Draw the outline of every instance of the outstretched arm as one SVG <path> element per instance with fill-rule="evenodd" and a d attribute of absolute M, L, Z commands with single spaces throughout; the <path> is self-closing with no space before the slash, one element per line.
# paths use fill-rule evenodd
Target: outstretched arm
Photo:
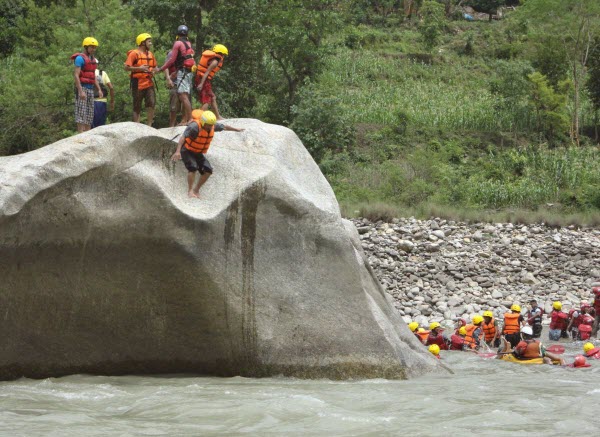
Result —
<path fill-rule="evenodd" d="M 245 130 L 244 129 L 240 129 L 230 126 L 226 125 L 222 125 L 224 126 L 224 130 L 229 131 L 241 132 Z"/>

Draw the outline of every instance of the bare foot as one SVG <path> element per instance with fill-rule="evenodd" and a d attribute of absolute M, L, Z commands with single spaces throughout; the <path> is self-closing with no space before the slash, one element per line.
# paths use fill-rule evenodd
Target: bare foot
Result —
<path fill-rule="evenodd" d="M 189 191 L 188 193 L 188 197 L 193 198 L 199 198 L 199 197 L 198 193 L 197 193 L 193 191 Z"/>

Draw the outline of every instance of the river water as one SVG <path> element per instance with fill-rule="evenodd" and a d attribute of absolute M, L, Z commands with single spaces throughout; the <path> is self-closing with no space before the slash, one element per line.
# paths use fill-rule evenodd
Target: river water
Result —
<path fill-rule="evenodd" d="M 428 375 L 407 381 L 365 380 L 338 382 L 323 380 L 303 380 L 288 378 L 267 378 L 263 379 L 198 377 L 177 375 L 156 377 L 140 376 L 109 377 L 81 375 L 41 380 L 24 379 L 0 383 L 0 435 L 25 436 L 167 435 L 171 436 L 246 435 L 276 436 L 285 435 L 370 435 L 447 436 L 476 434 L 494 436 L 510 435 L 561 436 L 573 433 L 580 435 L 598 435 L 600 424 L 600 360 L 591 360 L 592 368 L 576 369 L 539 365 L 522 365 L 481 358 L 466 352 L 443 352 L 443 361 L 455 374 Z M 569 363 L 581 349 L 581 344 L 563 344 L 568 348 L 564 355 Z"/>

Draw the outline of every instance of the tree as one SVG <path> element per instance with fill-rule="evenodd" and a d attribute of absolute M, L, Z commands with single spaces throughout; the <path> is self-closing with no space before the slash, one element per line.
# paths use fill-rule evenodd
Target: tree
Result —
<path fill-rule="evenodd" d="M 595 117 L 595 121 L 594 125 L 595 129 L 595 140 L 599 140 L 598 129 L 598 114 L 600 110 L 600 36 L 596 36 L 593 46 L 594 48 L 590 54 L 589 59 L 589 64 L 588 77 L 586 86 L 590 100 L 594 109 Z"/>
<path fill-rule="evenodd" d="M 445 14 L 443 5 L 434 0 L 425 0 L 421 9 L 422 20 L 419 25 L 419 31 L 423 37 L 424 43 L 428 51 L 432 51 L 434 47 L 438 44 L 446 24 Z"/>
<path fill-rule="evenodd" d="M 547 78 L 539 72 L 535 72 L 527 76 L 532 84 L 530 99 L 532 105 L 536 113 L 538 124 L 538 130 L 544 134 L 549 139 L 553 139 L 558 135 L 565 133 L 569 130 L 569 119 L 566 107 L 568 91 L 571 85 L 569 81 L 564 81 L 559 84 L 559 90 L 557 91 L 550 85 Z"/>
<path fill-rule="evenodd" d="M 482 12 L 489 14 L 489 21 L 491 22 L 494 14 L 497 14 L 498 8 L 504 4 L 504 0 L 469 0 L 468 4 L 476 10 Z"/>

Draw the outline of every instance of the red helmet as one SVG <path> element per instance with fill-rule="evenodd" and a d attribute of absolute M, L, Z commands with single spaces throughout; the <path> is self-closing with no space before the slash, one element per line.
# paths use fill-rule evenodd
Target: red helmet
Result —
<path fill-rule="evenodd" d="M 574 360 L 573 366 L 576 367 L 587 367 L 590 365 L 588 364 L 587 363 L 586 358 L 582 355 L 577 355 Z"/>

